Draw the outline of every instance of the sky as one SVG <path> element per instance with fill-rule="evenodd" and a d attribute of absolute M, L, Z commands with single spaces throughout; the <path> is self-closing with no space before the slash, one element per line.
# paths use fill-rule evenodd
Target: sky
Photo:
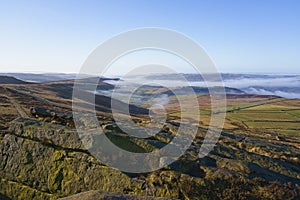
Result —
<path fill-rule="evenodd" d="M 204 0 L 102 0 L 96 1 L 84 0 L 56 0 L 32 1 L 0 0 L 0 72 L 56 72 L 77 73 L 84 62 L 92 51 L 100 44 L 113 36 L 125 31 L 145 27 L 158 27 L 171 29 L 189 36 L 202 46 L 215 63 L 219 71 L 225 73 L 261 73 L 300 74 L 300 1 L 294 0 Z"/>

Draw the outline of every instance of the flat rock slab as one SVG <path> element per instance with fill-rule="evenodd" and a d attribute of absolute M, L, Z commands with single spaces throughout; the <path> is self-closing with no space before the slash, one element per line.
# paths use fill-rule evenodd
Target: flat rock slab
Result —
<path fill-rule="evenodd" d="M 59 200 L 101 200 L 172 200 L 168 198 L 161 198 L 145 196 L 137 196 L 121 194 L 113 193 L 109 193 L 101 191 L 94 190 L 92 191 L 84 192 L 73 195 L 68 197 L 60 198 Z"/>

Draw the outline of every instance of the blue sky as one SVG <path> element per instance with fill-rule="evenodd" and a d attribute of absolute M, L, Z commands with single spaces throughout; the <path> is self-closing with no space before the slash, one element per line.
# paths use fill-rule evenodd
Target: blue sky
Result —
<path fill-rule="evenodd" d="M 77 72 L 84 61 L 94 48 L 107 39 L 121 32 L 141 27 L 161 27 L 176 30 L 189 36 L 203 46 L 215 62 L 220 72 L 249 73 L 269 73 L 300 74 L 300 1 L 285 0 L 242 0 L 238 1 L 220 0 L 186 0 L 126 0 L 86 1 L 72 0 L 31 1 L 0 0 L 0 71 L 21 72 Z"/>

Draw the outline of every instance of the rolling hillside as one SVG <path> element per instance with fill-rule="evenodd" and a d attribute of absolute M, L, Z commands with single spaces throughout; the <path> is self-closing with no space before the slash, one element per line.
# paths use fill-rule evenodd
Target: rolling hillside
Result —
<path fill-rule="evenodd" d="M 28 82 L 26 82 L 18 79 L 14 77 L 8 76 L 0 76 L 0 84 L 31 84 Z"/>

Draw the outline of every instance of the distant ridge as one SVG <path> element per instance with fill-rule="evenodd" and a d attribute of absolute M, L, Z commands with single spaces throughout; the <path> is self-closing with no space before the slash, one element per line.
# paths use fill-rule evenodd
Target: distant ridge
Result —
<path fill-rule="evenodd" d="M 0 76 L 0 84 L 31 84 L 31 83 L 20 80 L 14 77 L 6 76 Z"/>
<path fill-rule="evenodd" d="M 25 81 L 38 83 L 51 82 L 56 81 L 71 80 L 76 78 L 76 74 L 72 74 L 56 73 L 43 73 L 39 74 L 31 73 L 0 73 L 0 76 L 11 76 Z"/>
<path fill-rule="evenodd" d="M 77 77 L 78 79 L 77 74 L 73 73 L 69 74 L 63 73 L 42 73 L 38 74 L 32 73 L 0 73 L 0 76 L 5 76 L 14 77 L 21 80 L 26 81 L 30 83 L 32 82 L 37 83 L 41 83 L 56 82 L 60 81 L 75 80 Z M 95 78 L 98 79 L 101 81 L 112 80 L 117 81 L 121 79 L 117 78 L 112 78 L 102 77 L 99 79 L 99 77 L 91 75 L 80 74 L 81 78 L 79 79 L 91 79 L 91 81 L 94 81 Z"/>

